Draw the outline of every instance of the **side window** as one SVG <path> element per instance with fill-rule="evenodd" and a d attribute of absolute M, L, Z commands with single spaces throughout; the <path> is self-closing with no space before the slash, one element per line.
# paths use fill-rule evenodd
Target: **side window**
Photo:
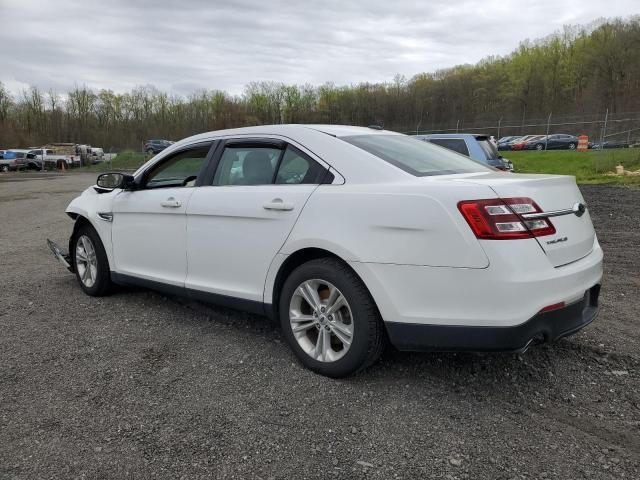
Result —
<path fill-rule="evenodd" d="M 179 152 L 162 161 L 159 165 L 154 166 L 152 170 L 146 175 L 145 188 L 151 188 L 189 186 L 195 185 L 195 181 L 205 161 L 211 145 L 207 145 Z"/>
<path fill-rule="evenodd" d="M 275 147 L 267 146 L 244 146 L 240 145 L 226 147 L 220 159 L 219 164 L 214 179 L 213 184 L 218 186 L 233 185 L 259 185 L 272 184 L 275 172 L 284 150 Z"/>
<path fill-rule="evenodd" d="M 430 142 L 443 147 L 461 154 L 469 157 L 469 152 L 465 142 L 463 139 L 429 139 Z"/>
<path fill-rule="evenodd" d="M 319 184 L 322 180 L 327 170 L 296 148 L 289 145 L 285 152 L 279 167 L 275 182 L 277 184 Z"/>

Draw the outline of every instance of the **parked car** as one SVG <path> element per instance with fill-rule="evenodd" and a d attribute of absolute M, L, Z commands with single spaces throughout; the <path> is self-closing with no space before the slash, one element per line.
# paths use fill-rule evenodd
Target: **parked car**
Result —
<path fill-rule="evenodd" d="M 504 174 L 467 157 L 405 135 L 361 127 L 318 125 L 271 125 L 210 132 L 182 140 L 144 164 L 134 174 L 106 173 L 67 206 L 66 212 L 75 222 L 69 242 L 69 254 L 49 240 L 54 255 L 75 274 L 82 290 L 92 296 L 107 295 L 114 283 L 149 287 L 279 318 L 285 339 L 302 363 L 316 372 L 333 377 L 347 376 L 372 364 L 383 351 L 387 339 L 400 350 L 523 351 L 536 342 L 553 340 L 572 334 L 591 322 L 597 314 L 603 255 L 574 176 Z"/>
<path fill-rule="evenodd" d="M 498 150 L 501 151 L 507 150 L 511 150 L 511 144 L 516 140 L 520 138 L 520 136 L 507 136 L 499 139 L 497 145 Z"/>
<path fill-rule="evenodd" d="M 91 147 L 91 162 L 94 164 L 101 163 L 104 159 L 104 152 L 102 148 L 95 147 Z"/>
<path fill-rule="evenodd" d="M 27 160 L 26 155 L 27 150 L 17 149 L 13 149 L 11 150 L 5 150 L 0 161 L 0 171 L 4 172 L 13 171 L 23 170 L 35 167 Z"/>
<path fill-rule="evenodd" d="M 58 168 L 71 168 L 74 164 L 74 160 L 72 156 L 60 154 L 51 149 L 31 149 L 27 154 L 28 159 L 37 161 L 41 166 L 44 161 L 45 167 Z"/>
<path fill-rule="evenodd" d="M 513 170 L 513 164 L 509 161 L 505 159 L 499 154 L 495 145 L 486 135 L 464 134 L 430 134 L 428 135 L 416 135 L 415 137 L 423 141 L 429 142 L 454 151 L 461 154 L 492 167 L 507 171 Z"/>
<path fill-rule="evenodd" d="M 525 149 L 526 144 L 530 141 L 534 141 L 543 136 L 541 135 L 527 135 L 522 137 L 521 137 L 513 142 L 511 144 L 511 150 L 521 150 Z"/>
<path fill-rule="evenodd" d="M 161 139 L 155 140 L 147 140 L 144 145 L 144 151 L 150 155 L 154 155 L 162 151 L 172 145 L 173 143 L 172 141 Z"/>
<path fill-rule="evenodd" d="M 536 150 L 540 151 L 545 150 L 566 149 L 575 150 L 578 144 L 578 139 L 576 136 L 564 134 L 551 134 L 553 135 L 543 136 L 530 140 L 524 145 L 524 149 L 529 150 Z"/>
<path fill-rule="evenodd" d="M 611 141 L 606 141 L 602 144 L 598 143 L 593 144 L 590 148 L 597 149 L 604 149 L 625 148 L 629 148 L 630 145 L 625 141 L 613 140 Z"/>

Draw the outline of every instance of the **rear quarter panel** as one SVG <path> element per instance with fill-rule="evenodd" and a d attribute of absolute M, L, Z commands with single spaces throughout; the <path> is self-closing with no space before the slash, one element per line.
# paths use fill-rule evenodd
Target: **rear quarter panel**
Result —
<path fill-rule="evenodd" d="M 491 190 L 485 187 L 422 178 L 410 183 L 363 185 L 321 185 L 311 196 L 281 252 L 288 255 L 302 248 L 314 247 L 329 250 L 347 261 L 412 265 L 470 268 L 486 268 L 489 262 L 481 246 L 457 209 L 458 201 L 469 198 L 484 198 L 496 196 Z"/>

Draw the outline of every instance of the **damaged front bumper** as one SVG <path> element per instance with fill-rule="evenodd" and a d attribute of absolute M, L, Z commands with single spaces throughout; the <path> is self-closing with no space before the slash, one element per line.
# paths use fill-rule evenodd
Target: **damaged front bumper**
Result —
<path fill-rule="evenodd" d="M 51 240 L 47 238 L 47 243 L 50 249 L 57 260 L 71 272 L 75 271 L 72 265 L 72 262 L 69 253 L 65 253 L 65 252 L 61 247 Z"/>

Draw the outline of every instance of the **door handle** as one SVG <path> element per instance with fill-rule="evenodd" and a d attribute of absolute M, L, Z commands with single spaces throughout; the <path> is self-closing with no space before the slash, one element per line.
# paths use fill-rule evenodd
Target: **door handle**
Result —
<path fill-rule="evenodd" d="M 283 200 L 279 198 L 275 198 L 270 202 L 263 205 L 263 208 L 267 210 L 290 211 L 294 209 L 294 205 L 292 204 L 283 202 Z"/>
<path fill-rule="evenodd" d="M 161 206 L 167 208 L 178 208 L 181 206 L 181 202 L 177 200 L 176 201 L 174 197 L 169 197 L 168 199 L 162 202 L 161 201 Z"/>

